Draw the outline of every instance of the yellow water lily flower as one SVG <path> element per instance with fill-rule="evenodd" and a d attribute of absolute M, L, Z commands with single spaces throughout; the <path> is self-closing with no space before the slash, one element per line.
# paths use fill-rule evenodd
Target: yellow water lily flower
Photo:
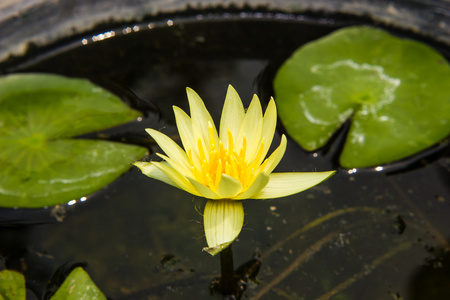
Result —
<path fill-rule="evenodd" d="M 187 93 L 190 109 L 190 117 L 178 107 L 173 107 L 177 126 L 184 150 L 175 142 L 163 133 L 150 128 L 146 130 L 166 154 L 156 154 L 164 160 L 160 162 L 137 162 L 133 163 L 146 175 L 176 187 L 194 195 L 209 199 L 204 210 L 204 228 L 208 246 L 207 251 L 214 256 L 234 241 L 242 229 L 244 217 L 244 213 L 241 199 L 262 199 L 282 197 L 297 193 L 316 185 L 333 175 L 335 171 L 315 172 L 272 173 L 285 153 L 287 141 L 283 134 L 279 147 L 266 159 L 275 131 L 277 119 L 276 105 L 272 97 L 263 116 L 259 98 L 255 94 L 247 110 L 245 110 L 241 100 L 234 88 L 230 85 L 227 92 L 221 117 L 218 133 L 213 121 L 202 100 L 196 92 L 187 87 Z"/>

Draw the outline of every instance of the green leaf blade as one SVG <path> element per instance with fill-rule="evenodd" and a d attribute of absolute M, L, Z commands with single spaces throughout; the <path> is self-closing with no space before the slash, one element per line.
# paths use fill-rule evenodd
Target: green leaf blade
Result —
<path fill-rule="evenodd" d="M 89 195 L 100 188 L 109 184 L 130 168 L 131 163 L 145 155 L 146 149 L 141 147 L 112 142 L 88 140 L 69 140 L 58 140 L 50 142 L 47 147 L 47 153 L 48 161 L 45 160 L 46 155 L 36 155 L 37 163 L 33 163 L 34 156 L 18 155 L 18 159 L 12 161 L 0 159 L 0 167 L 6 175 L 0 178 L 1 204 L 5 207 L 23 207 L 32 208 L 60 204 Z"/>
<path fill-rule="evenodd" d="M 141 115 L 138 111 L 132 110 L 116 96 L 84 79 L 74 79 L 61 76 L 46 74 L 16 74 L 0 77 L 0 104 L 1 108 L 0 117 L 4 121 L 0 129 L 0 135 L 22 136 L 38 132 L 52 138 L 58 138 L 71 137 L 116 126 L 133 120 Z"/>
<path fill-rule="evenodd" d="M 5 270 L 0 271 L 0 299 L 9 300 L 25 300 L 26 298 L 25 280 L 22 274 L 15 271 L 5 269 Z"/>
<path fill-rule="evenodd" d="M 116 96 L 84 79 L 74 79 L 48 74 L 13 74 L 0 77 L 0 169 L 2 173 L 0 180 L 0 206 L 34 208 L 60 204 L 89 195 L 110 183 L 130 168 L 132 162 L 145 156 L 146 148 L 105 141 L 69 139 L 81 134 L 113 127 L 136 119 L 141 113 L 130 108 Z"/>
<path fill-rule="evenodd" d="M 324 146 L 339 127 L 350 117 L 352 122 L 340 160 L 341 165 L 347 168 L 373 166 L 387 163 L 401 159 L 421 151 L 437 143 L 450 134 L 450 66 L 437 51 L 415 41 L 396 38 L 383 31 L 368 27 L 352 27 L 339 30 L 326 37 L 305 45 L 296 51 L 279 70 L 274 81 L 274 87 L 281 120 L 290 136 L 308 151 L 314 151 Z"/>
<path fill-rule="evenodd" d="M 98 288 L 83 268 L 77 267 L 70 273 L 63 283 L 56 292 L 51 298 L 51 300 L 80 300 L 84 299 L 88 300 L 105 300 L 107 299 Z"/>

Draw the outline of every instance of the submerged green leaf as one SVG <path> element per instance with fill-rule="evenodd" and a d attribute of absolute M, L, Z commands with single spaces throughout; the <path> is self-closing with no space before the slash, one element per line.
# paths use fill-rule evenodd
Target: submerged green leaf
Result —
<path fill-rule="evenodd" d="M 2 155 L 0 157 L 0 169 L 2 173 L 0 180 L 0 207 L 43 207 L 67 202 L 87 195 L 110 183 L 129 168 L 131 162 L 142 157 L 147 152 L 145 148 L 113 142 L 76 139 L 69 138 L 82 134 L 115 126 L 135 119 L 140 113 L 129 108 L 119 98 L 86 80 L 65 78 L 61 76 L 44 74 L 19 74 L 0 77 L 0 147 Z"/>
<path fill-rule="evenodd" d="M 450 68 L 444 57 L 430 47 L 415 41 L 395 37 L 381 30 L 368 27 L 352 27 L 339 30 L 326 37 L 305 45 L 299 49 L 281 66 L 274 80 L 274 86 L 280 117 L 289 135 L 309 152 L 323 147 L 347 119 L 351 118 L 351 125 L 340 158 L 340 164 L 344 167 L 367 167 L 383 164 L 401 159 L 421 151 L 437 143 L 450 134 Z"/>
<path fill-rule="evenodd" d="M 77 267 L 71 272 L 57 291 L 51 298 L 51 300 L 78 300 L 82 299 L 97 300 L 106 299 L 106 298 L 91 279 L 87 273 L 81 267 Z"/>
<path fill-rule="evenodd" d="M 25 280 L 22 274 L 15 271 L 9 270 L 2 270 L 0 273 L 0 300 L 25 300 L 26 298 Z"/>

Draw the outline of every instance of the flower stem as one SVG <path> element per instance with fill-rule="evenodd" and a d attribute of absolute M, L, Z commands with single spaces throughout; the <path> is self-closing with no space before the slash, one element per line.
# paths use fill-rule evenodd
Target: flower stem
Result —
<path fill-rule="evenodd" d="M 220 252 L 221 270 L 221 287 L 223 295 L 234 295 L 235 293 L 234 267 L 233 262 L 232 243 L 228 247 Z"/>

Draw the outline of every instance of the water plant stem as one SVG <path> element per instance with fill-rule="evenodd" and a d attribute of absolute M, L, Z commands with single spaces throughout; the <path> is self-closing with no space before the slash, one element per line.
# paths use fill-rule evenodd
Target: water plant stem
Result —
<path fill-rule="evenodd" d="M 220 252 L 221 272 L 221 288 L 223 295 L 231 295 L 235 294 L 234 269 L 232 247 L 231 243 L 228 247 Z"/>

